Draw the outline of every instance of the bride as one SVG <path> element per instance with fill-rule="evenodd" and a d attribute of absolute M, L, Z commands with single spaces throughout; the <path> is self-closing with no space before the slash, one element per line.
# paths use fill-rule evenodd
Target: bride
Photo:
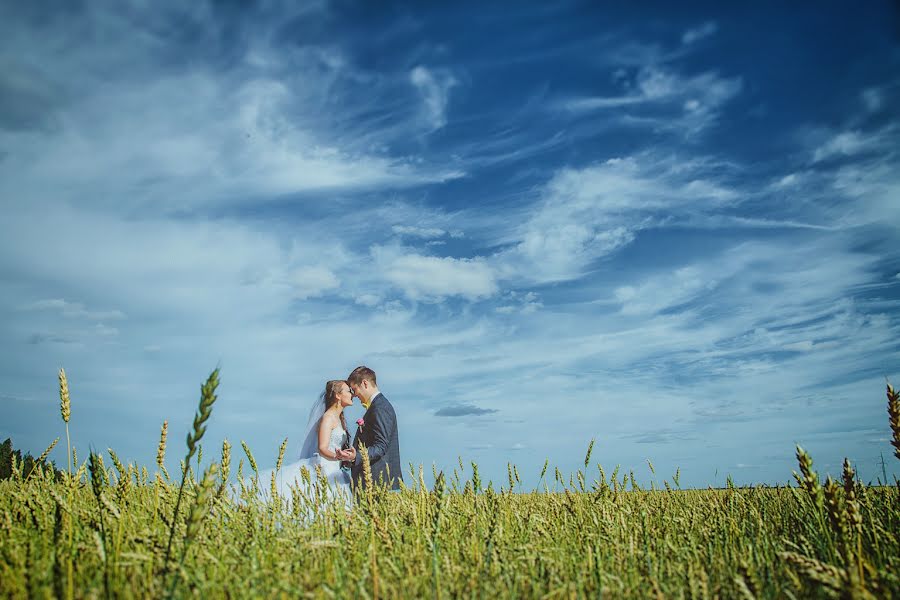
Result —
<path fill-rule="evenodd" d="M 276 475 L 276 488 L 280 498 L 292 499 L 291 487 L 297 487 L 306 492 L 307 497 L 312 497 L 314 491 L 308 488 L 301 475 L 301 471 L 304 467 L 308 470 L 311 483 L 315 486 L 318 466 L 328 483 L 327 494 L 329 498 L 341 497 L 349 508 L 352 495 L 350 474 L 341 468 L 341 461 L 355 461 L 357 451 L 349 445 L 349 437 L 343 409 L 353 404 L 353 395 L 346 380 L 331 380 L 326 383 L 325 390 L 311 408 L 298 461 L 285 465 Z M 260 491 L 266 495 L 273 469 L 260 473 Z"/>

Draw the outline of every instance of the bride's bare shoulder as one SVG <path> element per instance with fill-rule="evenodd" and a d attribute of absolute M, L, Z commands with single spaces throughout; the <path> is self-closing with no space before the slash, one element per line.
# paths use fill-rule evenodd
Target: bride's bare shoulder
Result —
<path fill-rule="evenodd" d="M 320 430 L 324 429 L 329 432 L 337 425 L 338 419 L 331 415 L 326 413 L 322 417 L 320 425 Z"/>

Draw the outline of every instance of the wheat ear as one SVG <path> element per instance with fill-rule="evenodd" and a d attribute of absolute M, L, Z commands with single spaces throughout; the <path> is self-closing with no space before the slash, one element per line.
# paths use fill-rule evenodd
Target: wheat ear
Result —
<path fill-rule="evenodd" d="M 843 583 L 847 576 L 845 570 L 794 552 L 779 552 L 779 557 L 790 565 L 802 575 L 828 589 L 829 592 L 840 592 L 843 587 Z"/>
<path fill-rule="evenodd" d="M 280 446 L 277 460 L 276 465 L 276 472 L 281 470 L 285 454 L 288 441 L 288 438 L 286 437 Z"/>
<path fill-rule="evenodd" d="M 193 430 L 187 435 L 187 453 L 183 463 L 182 478 L 171 522 L 169 537 L 166 553 L 164 559 L 164 574 L 168 573 L 172 542 L 187 475 L 187 470 L 198 443 L 202 438 L 206 430 L 205 424 L 211 414 L 212 407 L 217 398 L 215 392 L 219 383 L 219 369 L 215 368 L 201 388 L 201 396 L 198 409 L 193 422 Z"/>
<path fill-rule="evenodd" d="M 205 472 L 199 486 L 195 500 L 186 522 L 186 530 L 179 567 L 175 572 L 169 590 L 169 598 L 173 597 L 180 573 L 185 561 L 189 545 L 197 538 L 203 521 L 208 511 L 208 506 L 213 494 L 214 483 L 219 466 L 212 462 Z"/>
<path fill-rule="evenodd" d="M 70 440 L 68 423 L 70 418 L 70 398 L 66 374 L 63 368 L 60 368 L 58 373 L 61 416 L 64 421 L 66 430 L 67 444 L 68 470 L 70 479 L 72 475 L 72 452 Z"/>
<path fill-rule="evenodd" d="M 889 414 L 890 426 L 892 430 L 892 439 L 891 443 L 894 448 L 894 454 L 896 458 L 900 459 L 900 395 L 888 382 L 887 387 L 887 393 L 888 405 L 887 409 Z"/>
<path fill-rule="evenodd" d="M 221 480 L 220 485 L 216 493 L 216 497 L 221 497 L 225 491 L 230 473 L 231 455 L 231 445 L 226 437 L 223 441 L 222 447 L 221 468 Z"/>
<path fill-rule="evenodd" d="M 60 440 L 58 436 L 45 450 L 36 460 L 33 464 L 32 470 L 28 474 L 25 479 L 25 482 L 27 482 L 32 473 L 40 466 L 41 466 L 49 454 Z"/>
<path fill-rule="evenodd" d="M 258 475 L 258 469 L 257 464 L 253 455 L 245 441 L 242 440 L 241 443 L 243 449 L 248 459 L 250 466 L 254 473 Z"/>
<path fill-rule="evenodd" d="M 100 531 L 101 543 L 100 548 L 104 565 L 104 584 L 105 594 L 107 598 L 111 597 L 110 593 L 108 567 L 106 545 L 106 533 L 105 522 L 103 514 L 103 508 L 102 487 L 104 486 L 105 472 L 102 461 L 102 457 L 91 450 L 89 454 L 89 467 L 91 478 L 91 486 L 98 505 L 98 511 L 100 526 Z"/>
<path fill-rule="evenodd" d="M 472 487 L 473 493 L 477 495 L 481 490 L 481 481 L 477 463 L 473 460 L 471 463 L 473 473 L 472 478 Z"/>
<path fill-rule="evenodd" d="M 823 503 L 823 491 L 818 479 L 818 475 L 813 469 L 813 462 L 811 457 L 799 444 L 796 448 L 796 455 L 801 472 L 801 474 L 793 472 L 794 477 L 800 486 L 806 490 L 817 506 L 821 507 Z"/>
<path fill-rule="evenodd" d="M 168 421 L 165 419 L 161 427 L 160 438 L 158 446 L 157 458 L 156 459 L 158 467 L 163 473 L 168 481 L 169 475 L 165 466 L 165 458 L 167 442 L 168 425 Z"/>

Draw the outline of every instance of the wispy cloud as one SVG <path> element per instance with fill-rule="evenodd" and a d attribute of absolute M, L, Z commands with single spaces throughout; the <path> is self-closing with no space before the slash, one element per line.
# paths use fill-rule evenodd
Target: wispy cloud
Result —
<path fill-rule="evenodd" d="M 819 131 L 809 137 L 815 145 L 812 155 L 812 162 L 817 163 L 828 159 L 853 157 L 861 154 L 878 152 L 889 155 L 894 148 L 894 143 L 900 136 L 900 125 L 896 122 L 891 122 L 881 127 L 866 131 L 854 130 L 834 132 L 829 130 Z M 824 137 L 824 141 L 816 142 L 816 140 Z"/>
<path fill-rule="evenodd" d="M 423 103 L 425 120 L 431 130 L 436 130 L 445 126 L 447 122 L 447 109 L 450 90 L 459 83 L 450 73 L 443 71 L 430 69 L 420 65 L 412 69 L 410 73 L 410 81 L 420 93 Z"/>
<path fill-rule="evenodd" d="M 655 128 L 666 129 L 675 129 L 693 134 L 701 132 L 714 124 L 722 107 L 737 96 L 744 86 L 741 77 L 721 77 L 717 72 L 706 72 L 695 75 L 683 76 L 672 70 L 653 65 L 640 68 L 633 77 L 623 70 L 617 81 L 622 88 L 622 94 L 613 96 L 588 96 L 572 97 L 561 102 L 559 106 L 568 111 L 579 113 L 607 110 L 611 118 L 633 124 L 645 123 Z M 619 111 L 610 112 L 610 110 L 631 107 L 637 112 L 626 119 Z"/>
<path fill-rule="evenodd" d="M 539 200 L 530 217 L 511 240 L 516 245 L 498 256 L 501 272 L 519 275 L 538 282 L 571 280 L 580 277 L 597 260 L 612 254 L 633 242 L 638 232 L 648 227 L 657 226 L 665 219 L 713 210 L 736 201 L 736 193 L 717 181 L 704 179 L 700 169 L 687 164 L 648 156 L 609 160 L 583 169 L 561 169 L 544 187 Z"/>
<path fill-rule="evenodd" d="M 321 296 L 322 294 L 335 289 L 340 285 L 340 281 L 333 271 L 325 267 L 319 266 L 304 266 L 292 270 L 289 275 L 290 282 L 294 288 L 294 295 L 296 299 L 304 300 L 313 297 Z"/>
<path fill-rule="evenodd" d="M 818 162 L 827 158 L 835 156 L 851 156 L 872 147 L 874 144 L 875 140 L 865 137 L 855 130 L 848 132 L 843 132 L 834 136 L 815 150 L 813 157 L 814 162 Z"/>
<path fill-rule="evenodd" d="M 430 240 L 448 235 L 452 237 L 462 237 L 462 232 L 448 232 L 440 228 L 411 226 L 395 225 L 391 229 L 394 233 L 399 235 Z"/>
<path fill-rule="evenodd" d="M 441 408 L 435 412 L 435 416 L 440 417 L 453 417 L 474 416 L 490 414 L 498 412 L 497 410 L 481 408 L 473 405 L 463 404 L 453 405 Z"/>
<path fill-rule="evenodd" d="M 125 314 L 118 310 L 88 310 L 83 304 L 76 302 L 70 302 L 63 299 L 46 299 L 27 303 L 21 306 L 19 310 L 30 311 L 50 311 L 57 312 L 66 317 L 71 318 L 82 318 L 92 320 L 117 320 L 125 318 Z"/>
<path fill-rule="evenodd" d="M 698 26 L 690 29 L 684 32 L 682 36 L 682 43 L 686 45 L 692 44 L 716 34 L 718 30 L 718 24 L 714 21 L 708 21 Z"/>
<path fill-rule="evenodd" d="M 644 432 L 624 436 L 628 439 L 632 439 L 639 444 L 670 444 L 688 441 L 696 439 L 696 436 L 681 431 L 666 429 Z"/>
<path fill-rule="evenodd" d="M 110 19 L 92 11 L 73 19 L 69 30 L 51 19 L 41 37 L 71 41 L 81 27 L 108 32 L 110 41 L 101 55 L 94 46 L 74 43 L 62 56 L 50 55 L 50 48 L 38 49 L 34 62 L 21 61 L 1 79 L 14 93 L 15 107 L 46 105 L 41 124 L 18 108 L 4 115 L 13 120 L 0 134 L 3 147 L 17 147 L 0 165 L 3 194 L 26 195 L 31 203 L 45 202 L 48 194 L 79 201 L 114 209 L 127 205 L 167 207 L 177 210 L 209 203 L 251 203 L 260 196 L 331 190 L 401 188 L 461 177 L 459 169 L 425 164 L 406 155 L 392 155 L 373 149 L 409 132 L 384 128 L 384 137 L 361 144 L 339 117 L 357 110 L 340 99 L 342 94 L 360 85 L 365 76 L 334 51 L 302 50 L 284 53 L 260 35 L 267 25 L 248 19 L 247 43 L 238 59 L 224 69 L 210 57 L 183 69 L 169 69 L 151 62 L 161 43 L 149 23 L 179 15 L 131 15 L 123 8 Z M 450 79 L 439 77 L 431 83 L 437 92 L 447 92 Z M 27 42 L 17 35 L 5 41 L 10 51 Z M 441 99 L 430 92 L 429 103 L 442 111 Z M 209 22 L 211 15 L 193 14 L 190 18 Z M 285 75 L 290 72 L 304 73 L 302 81 Z M 379 83 L 383 87 L 400 87 L 400 81 Z M 33 98 L 60 98 L 41 104 Z M 310 118 L 315 113 L 329 118 Z"/>
<path fill-rule="evenodd" d="M 408 252 L 400 248 L 385 246 L 376 246 L 371 249 L 374 260 L 385 279 L 400 289 L 409 299 L 424 301 L 438 301 L 446 297 L 459 296 L 472 300 L 490 297 L 497 293 L 498 287 L 495 274 L 490 265 L 481 259 L 473 259 L 431 256 Z"/>
<path fill-rule="evenodd" d="M 520 314 L 525 315 L 533 313 L 540 309 L 544 306 L 537 293 L 531 291 L 522 293 L 513 290 L 506 294 L 502 301 L 501 305 L 496 307 L 495 312 L 502 314 Z"/>
<path fill-rule="evenodd" d="M 46 178 L 66 183 L 70 193 L 89 190 L 92 181 L 104 180 L 105 194 L 92 198 L 92 203 L 114 208 L 123 204 L 183 206 L 185 194 L 190 194 L 192 202 L 248 203 L 248 194 L 276 195 L 327 190 L 390 187 L 400 188 L 460 177 L 460 171 L 423 168 L 404 158 L 374 155 L 327 141 L 320 133 L 298 126 L 287 109 L 295 100 L 293 92 L 278 82 L 254 79 L 235 84 L 200 74 L 154 82 L 151 90 L 142 82 L 128 83 L 124 89 L 107 88 L 104 94 L 86 98 L 83 105 L 66 110 L 64 130 L 49 135 L 41 131 L 2 137 L 21 146 L 21 150 L 4 161 L 1 171 L 18 175 L 0 188 L 11 194 L 13 182 L 28 190 L 29 197 L 39 202 L 44 195 Z M 93 114 L 107 114 L 102 125 L 93 121 Z M 211 114 L 208 107 L 213 103 L 219 106 L 222 114 Z M 152 105 L 145 102 L 147 96 L 157 99 Z M 138 187 L 140 194 L 128 193 Z"/>

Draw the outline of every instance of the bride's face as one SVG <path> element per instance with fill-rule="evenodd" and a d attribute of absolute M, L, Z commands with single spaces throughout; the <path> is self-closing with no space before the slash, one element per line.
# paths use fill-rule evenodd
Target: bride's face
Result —
<path fill-rule="evenodd" d="M 353 395 L 350 388 L 347 384 L 343 384 L 342 390 L 338 394 L 339 400 L 344 408 L 353 405 Z"/>

